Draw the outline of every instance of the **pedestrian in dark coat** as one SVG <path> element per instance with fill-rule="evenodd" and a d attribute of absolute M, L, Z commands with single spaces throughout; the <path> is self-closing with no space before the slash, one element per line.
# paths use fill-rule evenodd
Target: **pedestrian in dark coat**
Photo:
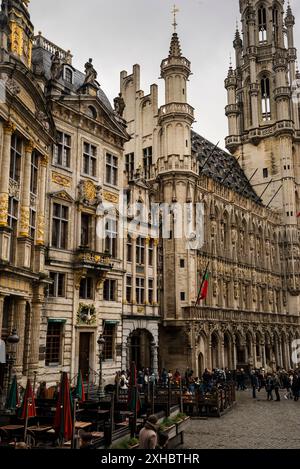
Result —
<path fill-rule="evenodd" d="M 278 374 L 275 374 L 273 380 L 275 393 L 276 397 L 276 401 L 280 401 L 280 396 L 279 392 L 280 386 L 280 380 Z"/>
<path fill-rule="evenodd" d="M 253 398 L 255 399 L 256 397 L 256 391 L 259 385 L 258 379 L 257 375 L 255 371 L 252 371 L 250 379 L 251 379 L 252 393 Z"/>
<path fill-rule="evenodd" d="M 267 400 L 273 400 L 273 392 L 274 386 L 273 379 L 271 374 L 268 374 L 267 376 L 266 383 L 265 387 L 267 392 Z"/>

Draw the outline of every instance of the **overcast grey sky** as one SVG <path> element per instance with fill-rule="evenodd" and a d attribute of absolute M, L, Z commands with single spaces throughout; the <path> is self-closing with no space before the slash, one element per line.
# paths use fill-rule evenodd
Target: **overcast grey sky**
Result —
<path fill-rule="evenodd" d="M 148 95 L 150 83 L 158 83 L 160 87 L 160 103 L 163 99 L 163 84 L 159 77 L 161 60 L 167 57 L 172 29 L 172 19 L 171 10 L 175 1 L 169 0 L 30 0 L 30 10 L 36 33 L 41 30 L 43 35 L 64 49 L 70 49 L 74 57 L 73 65 L 83 71 L 85 62 L 91 57 L 98 72 L 98 80 L 111 102 L 119 91 L 119 74 L 123 69 L 131 73 L 133 63 L 141 64 L 141 87 Z M 227 134 L 227 120 L 224 114 L 224 108 L 226 104 L 226 91 L 224 87 L 224 80 L 228 70 L 229 56 L 233 50 L 232 45 L 236 22 L 239 17 L 239 0 L 175 0 L 180 10 L 177 21 L 183 53 L 192 63 L 193 74 L 190 79 L 188 101 L 196 109 L 196 121 L 194 129 L 213 142 L 220 140 L 220 146 L 224 146 L 224 139 Z M 300 48 L 300 0 L 290 0 L 296 20 L 295 44 Z"/>

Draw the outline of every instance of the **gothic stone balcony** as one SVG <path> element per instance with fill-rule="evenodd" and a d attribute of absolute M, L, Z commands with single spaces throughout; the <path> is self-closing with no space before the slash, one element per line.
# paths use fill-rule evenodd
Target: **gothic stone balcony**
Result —
<path fill-rule="evenodd" d="M 194 122 L 194 108 L 188 104 L 186 103 L 169 103 L 169 104 L 162 106 L 161 107 L 159 111 L 159 119 L 160 121 L 165 118 L 168 117 L 179 116 L 186 117 L 192 122 Z"/>
<path fill-rule="evenodd" d="M 111 261 L 111 256 L 107 254 L 99 253 L 93 251 L 88 248 L 84 247 L 80 247 L 76 252 L 75 256 L 74 265 L 75 269 L 106 273 L 113 269 L 113 264 Z"/>
<path fill-rule="evenodd" d="M 239 322 L 255 324 L 278 324 L 300 325 L 300 317 L 291 315 L 287 315 L 276 313 L 272 313 L 249 311 L 240 311 L 228 309 L 192 306 L 183 308 L 183 319 L 188 320 L 226 322 L 240 323 Z"/>

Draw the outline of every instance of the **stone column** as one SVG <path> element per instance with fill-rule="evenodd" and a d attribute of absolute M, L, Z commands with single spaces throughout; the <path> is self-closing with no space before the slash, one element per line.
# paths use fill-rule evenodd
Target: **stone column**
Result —
<path fill-rule="evenodd" d="M 154 345 L 151 345 L 151 352 L 152 358 L 152 362 L 151 364 L 154 372 L 158 377 L 158 347 L 155 343 Z"/>
<path fill-rule="evenodd" d="M 153 300 L 156 305 L 158 302 L 158 295 L 157 290 L 158 284 L 157 286 L 158 280 L 158 275 L 157 277 L 158 268 L 157 261 L 158 263 L 158 258 L 157 254 L 158 250 L 158 240 L 156 239 L 154 240 L 153 259 L 153 270 L 154 274 L 153 285 Z"/>
<path fill-rule="evenodd" d="M 26 308 L 26 300 L 22 298 L 23 299 L 16 299 L 14 305 L 14 312 L 13 323 L 19 337 L 19 341 L 16 348 L 16 355 L 15 368 L 18 379 L 22 376 L 23 368 L 24 347 L 25 337 L 25 330 Z"/>
<path fill-rule="evenodd" d="M 266 365 L 266 350 L 265 345 L 267 344 L 263 343 L 262 348 L 262 365 L 265 369 Z"/>
<path fill-rule="evenodd" d="M 149 250 L 150 238 L 146 238 L 145 243 L 145 304 L 147 305 L 149 304 L 148 299 L 149 301 Z"/>
<path fill-rule="evenodd" d="M 135 306 L 137 300 L 136 297 L 136 236 L 132 236 L 132 302 Z"/>
<path fill-rule="evenodd" d="M 38 371 L 39 361 L 39 355 L 40 335 L 41 315 L 42 303 L 43 302 L 39 301 L 32 304 L 32 314 L 31 331 L 30 342 L 29 365 L 29 376 L 32 377 L 34 376 L 34 371 Z"/>
<path fill-rule="evenodd" d="M 39 174 L 40 178 L 38 194 L 39 203 L 38 204 L 37 225 L 37 229 L 36 244 L 43 246 L 45 245 L 45 205 L 46 195 L 47 171 L 48 159 L 46 156 L 42 156 L 40 163 L 40 167 Z"/>
<path fill-rule="evenodd" d="M 0 294 L 0 338 L 1 340 L 2 332 L 3 315 L 3 312 L 5 296 Z"/>
<path fill-rule="evenodd" d="M 219 368 L 224 368 L 225 366 L 225 359 L 224 342 L 224 337 L 220 340 L 219 345 L 220 345 L 219 350 L 220 350 L 219 357 Z"/>
<path fill-rule="evenodd" d="M 253 363 L 253 367 L 256 368 L 257 366 L 257 359 L 256 348 L 257 342 L 256 344 L 256 339 L 254 339 L 254 342 L 252 344 L 252 351 Z"/>
<path fill-rule="evenodd" d="M 8 214 L 8 208 L 9 186 L 10 167 L 11 147 L 11 138 L 14 131 L 16 127 L 10 122 L 6 122 L 3 127 L 3 138 L 2 157 L 1 161 L 0 184 L 0 227 L 4 227 L 7 226 Z"/>
<path fill-rule="evenodd" d="M 208 368 L 211 369 L 212 369 L 213 358 L 212 355 L 212 347 L 211 336 L 209 337 L 208 350 Z"/>
<path fill-rule="evenodd" d="M 233 370 L 236 370 L 237 368 L 237 358 L 236 341 L 234 337 L 233 340 L 232 344 L 233 358 Z"/>
<path fill-rule="evenodd" d="M 22 180 L 21 205 L 20 214 L 21 212 L 21 217 L 19 227 L 19 237 L 28 237 L 29 235 L 30 208 L 30 194 L 31 172 L 31 163 L 32 153 L 34 149 L 34 146 L 32 142 L 28 142 L 25 147 L 25 158 L 23 175 Z"/>

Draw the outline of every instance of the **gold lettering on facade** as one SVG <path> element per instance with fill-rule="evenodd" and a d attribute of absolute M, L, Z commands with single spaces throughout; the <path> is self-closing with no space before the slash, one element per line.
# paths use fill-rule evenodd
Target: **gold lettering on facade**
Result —
<path fill-rule="evenodd" d="M 69 188 L 71 187 L 72 180 L 71 179 L 56 172 L 52 172 L 52 182 L 53 182 L 61 186 Z"/>
<path fill-rule="evenodd" d="M 104 199 L 112 203 L 119 203 L 119 196 L 116 194 L 106 191 L 104 191 L 103 194 Z"/>

